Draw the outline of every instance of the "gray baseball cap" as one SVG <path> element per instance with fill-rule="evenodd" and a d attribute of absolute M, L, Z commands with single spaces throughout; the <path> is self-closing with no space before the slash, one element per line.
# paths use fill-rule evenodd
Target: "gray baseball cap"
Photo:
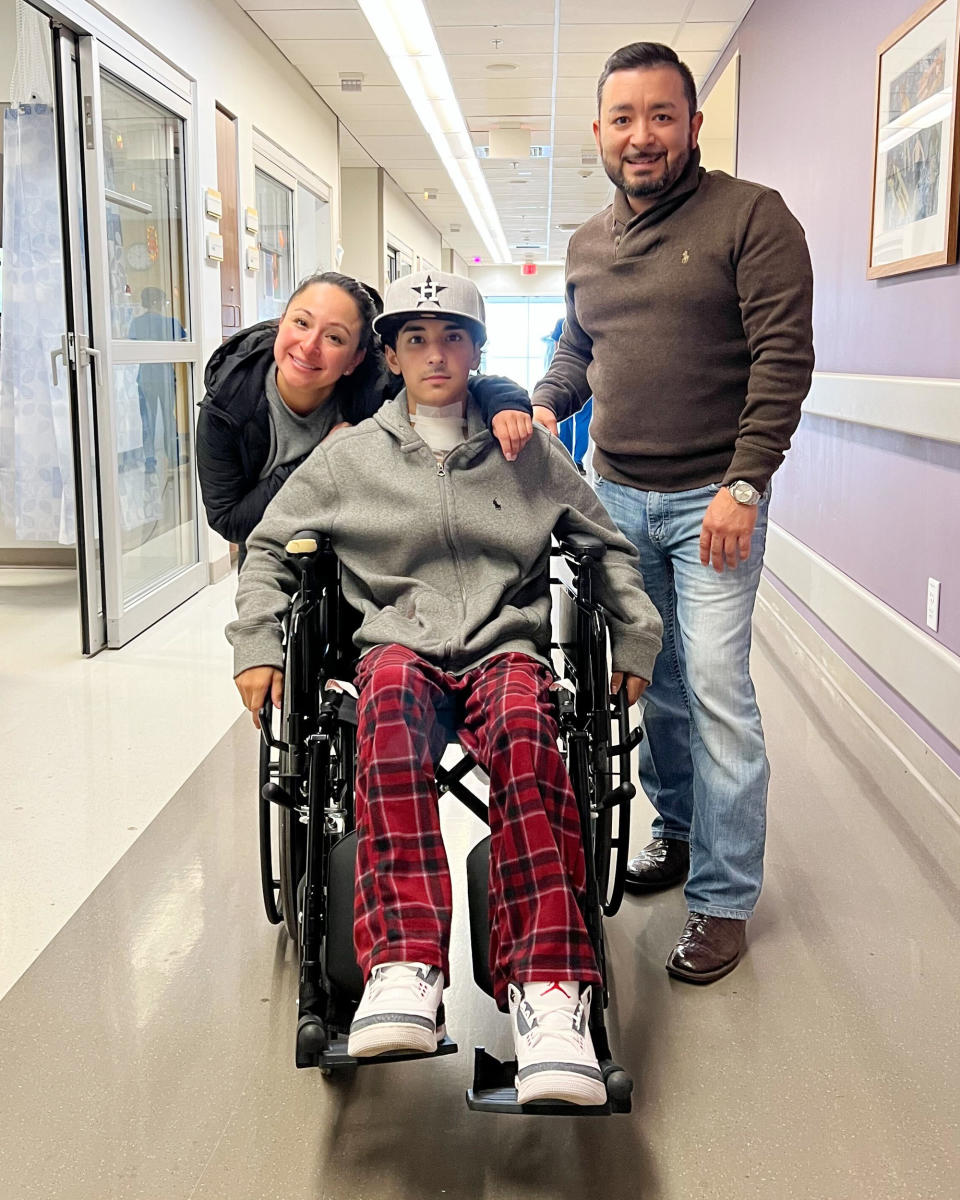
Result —
<path fill-rule="evenodd" d="M 477 344 L 482 345 L 486 340 L 485 313 L 483 300 L 476 285 L 466 277 L 430 270 L 405 276 L 391 283 L 386 292 L 383 312 L 373 321 L 373 329 L 382 336 L 389 336 L 397 331 L 406 321 L 420 317 L 440 317 L 459 318 L 468 322 Z"/>

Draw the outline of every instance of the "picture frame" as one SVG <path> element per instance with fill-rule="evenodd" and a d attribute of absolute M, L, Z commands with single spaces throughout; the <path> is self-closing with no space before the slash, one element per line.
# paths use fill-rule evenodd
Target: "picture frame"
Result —
<path fill-rule="evenodd" d="M 960 196 L 960 129 L 958 125 L 958 88 L 960 84 L 960 0 L 929 0 L 882 43 L 877 52 L 872 200 L 867 278 L 873 279 L 956 263 L 958 250 L 958 200 Z"/>

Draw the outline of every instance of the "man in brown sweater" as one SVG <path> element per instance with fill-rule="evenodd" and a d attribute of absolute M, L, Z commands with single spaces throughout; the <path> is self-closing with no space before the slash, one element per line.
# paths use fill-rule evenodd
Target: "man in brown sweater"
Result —
<path fill-rule="evenodd" d="M 570 240 L 566 269 L 566 317 L 563 335 L 548 372 L 533 391 L 534 417 L 550 429 L 595 396 L 592 426 L 596 492 L 625 535 L 638 547 L 646 588 L 664 619 L 664 641 L 646 698 L 640 768 L 642 784 L 657 810 L 652 842 L 628 867 L 628 887 L 645 893 L 686 881 L 689 920 L 666 963 L 670 975 L 693 982 L 712 982 L 737 966 L 762 881 L 768 765 L 749 665 L 752 614 L 763 561 L 770 483 L 797 425 L 812 373 L 812 274 L 803 231 L 776 191 L 700 167 L 697 140 L 702 121 L 691 72 L 666 45 L 636 42 L 613 53 L 600 76 L 594 134 L 615 193 L 612 205 L 586 222 Z"/>

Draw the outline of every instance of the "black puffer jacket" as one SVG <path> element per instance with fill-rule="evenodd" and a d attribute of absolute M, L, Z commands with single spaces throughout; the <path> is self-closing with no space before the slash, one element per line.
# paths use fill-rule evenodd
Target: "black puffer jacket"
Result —
<path fill-rule="evenodd" d="M 197 457 L 200 486 L 209 525 L 225 539 L 243 546 L 275 494 L 300 462 L 282 465 L 261 481 L 260 475 L 270 451 L 270 423 L 265 381 L 275 362 L 273 351 L 278 322 L 266 321 L 239 332 L 217 349 L 208 362 L 205 373 L 205 396 L 199 407 L 197 434 Z M 343 419 L 354 425 L 374 413 L 387 400 L 399 391 L 403 381 L 379 365 L 369 364 L 366 372 L 341 379 L 333 393 Z M 496 412 L 509 409 L 531 412 L 528 394 L 514 382 L 500 377 L 471 377 L 470 391 L 483 410 L 488 426 Z"/>

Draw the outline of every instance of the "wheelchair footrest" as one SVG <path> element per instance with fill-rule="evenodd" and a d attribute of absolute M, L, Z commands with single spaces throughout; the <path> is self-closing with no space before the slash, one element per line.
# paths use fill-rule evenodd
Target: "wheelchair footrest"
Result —
<path fill-rule="evenodd" d="M 515 1060 L 501 1062 L 487 1053 L 483 1047 L 475 1047 L 474 1086 L 466 1092 L 467 1105 L 471 1110 L 508 1114 L 579 1117 L 584 1116 L 607 1116 L 617 1113 L 629 1112 L 631 1108 L 629 1095 L 624 1100 L 610 1096 L 604 1105 L 584 1106 L 562 1101 L 537 1101 L 525 1104 L 518 1103 L 516 1084 L 517 1064 Z"/>
<path fill-rule="evenodd" d="M 458 1052 L 458 1045 L 446 1035 L 433 1054 L 394 1052 L 368 1057 L 352 1057 L 347 1052 L 347 1037 L 334 1038 L 320 1055 L 317 1065 L 322 1068 L 334 1070 L 396 1062 L 429 1059 Z"/>

